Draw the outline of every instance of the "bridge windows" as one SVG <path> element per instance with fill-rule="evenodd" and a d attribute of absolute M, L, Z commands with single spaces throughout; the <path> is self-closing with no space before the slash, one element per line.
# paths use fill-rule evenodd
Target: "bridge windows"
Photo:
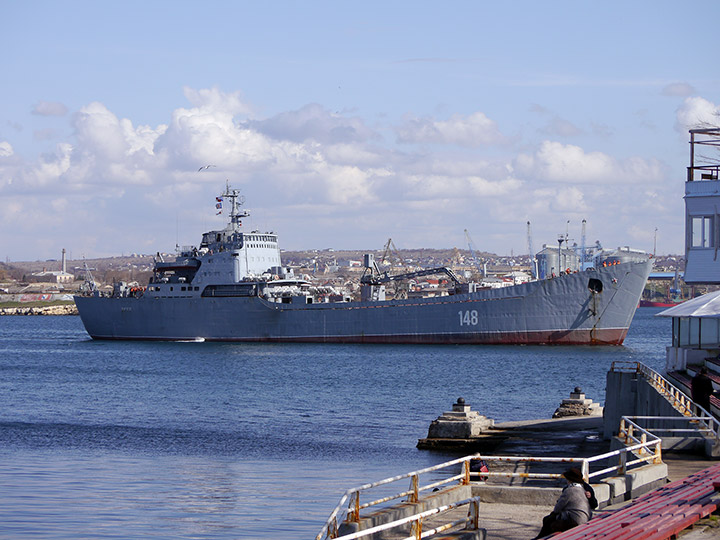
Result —
<path fill-rule="evenodd" d="M 712 229 L 713 231 L 713 216 L 692 216 L 690 219 L 690 228 L 691 248 L 709 248 L 713 246 Z"/>

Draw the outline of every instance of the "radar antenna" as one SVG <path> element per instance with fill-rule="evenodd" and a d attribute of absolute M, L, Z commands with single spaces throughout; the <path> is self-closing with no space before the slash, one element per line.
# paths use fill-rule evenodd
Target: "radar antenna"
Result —
<path fill-rule="evenodd" d="M 222 197 L 230 200 L 230 222 L 228 228 L 235 230 L 239 229 L 242 225 L 241 219 L 250 215 L 247 210 L 240 210 L 239 207 L 243 205 L 245 201 L 245 197 L 240 195 L 240 190 L 236 189 L 230 188 L 228 179 L 226 181 L 226 188 L 224 192 L 221 196 Z"/>

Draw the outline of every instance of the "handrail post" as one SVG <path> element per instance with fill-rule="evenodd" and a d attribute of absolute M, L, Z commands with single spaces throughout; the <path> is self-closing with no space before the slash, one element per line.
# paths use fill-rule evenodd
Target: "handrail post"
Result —
<path fill-rule="evenodd" d="M 659 440 L 658 440 L 655 446 L 655 452 L 654 463 L 657 464 L 663 463 L 662 462 L 661 445 L 661 441 Z"/>
<path fill-rule="evenodd" d="M 589 463 L 587 460 L 583 460 L 581 467 L 581 471 L 583 478 L 584 481 L 589 482 Z"/>
<path fill-rule="evenodd" d="M 461 480 L 461 484 L 465 485 L 469 485 L 470 483 L 470 460 L 466 460 L 463 464 L 463 470 L 464 476 L 462 482 Z"/>
<path fill-rule="evenodd" d="M 621 451 L 619 455 L 619 470 L 618 472 L 622 475 L 626 474 L 626 473 L 627 451 Z"/>
<path fill-rule="evenodd" d="M 359 523 L 360 519 L 360 504 L 359 500 L 360 496 L 360 492 L 358 491 L 353 494 L 350 505 L 352 508 L 350 512 L 349 521 Z"/>
<path fill-rule="evenodd" d="M 643 444 L 643 445 L 640 450 L 640 453 L 643 454 L 647 452 L 646 444 L 647 442 L 647 437 L 645 432 L 643 432 L 641 436 L 641 444 Z"/>
<path fill-rule="evenodd" d="M 477 530 L 479 527 L 479 500 L 473 500 L 470 506 L 470 528 L 473 530 Z"/>
<path fill-rule="evenodd" d="M 414 536 L 415 540 L 421 540 L 422 534 L 422 518 L 418 518 L 417 520 L 413 521 L 411 534 Z"/>
<path fill-rule="evenodd" d="M 412 492 L 408 498 L 408 502 L 413 503 L 417 503 L 419 499 L 419 474 L 414 474 L 411 478 L 411 486 Z"/>
<path fill-rule="evenodd" d="M 331 539 L 334 539 L 338 537 L 338 530 L 337 519 L 338 518 L 334 517 L 328 528 L 328 532 L 327 537 Z"/>

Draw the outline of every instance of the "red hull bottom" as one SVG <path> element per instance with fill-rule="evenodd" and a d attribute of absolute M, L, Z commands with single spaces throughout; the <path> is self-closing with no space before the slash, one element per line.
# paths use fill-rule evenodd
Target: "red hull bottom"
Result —
<path fill-rule="evenodd" d="M 599 330 L 579 330 L 524 332 L 507 332 L 500 334 L 437 334 L 432 335 L 340 336 L 273 337 L 233 338 L 201 338 L 205 341 L 230 342 L 270 342 L 293 343 L 357 343 L 380 344 L 457 344 L 512 345 L 622 345 L 627 333 L 628 329 L 603 329 Z M 186 337 L 148 338 L 91 336 L 96 339 L 163 341 L 182 341 L 190 339 Z"/>
<path fill-rule="evenodd" d="M 673 307 L 678 305 L 683 302 L 657 302 L 653 301 L 641 300 L 639 303 L 639 307 Z"/>

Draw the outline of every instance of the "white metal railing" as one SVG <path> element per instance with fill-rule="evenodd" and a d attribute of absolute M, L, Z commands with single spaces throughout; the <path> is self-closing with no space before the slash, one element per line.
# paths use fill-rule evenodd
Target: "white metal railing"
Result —
<path fill-rule="evenodd" d="M 624 475 L 629 467 L 651 461 L 655 463 L 661 462 L 661 440 L 627 418 L 623 417 L 627 426 L 623 431 L 630 445 L 620 449 L 588 458 L 558 457 L 487 456 L 478 454 L 467 456 L 416 471 L 349 489 L 343 495 L 315 540 L 334 539 L 350 540 L 380 529 L 374 527 L 339 537 L 339 522 L 360 523 L 360 511 L 399 499 L 412 503 L 420 502 L 420 493 L 456 482 L 460 484 L 470 484 L 472 477 L 505 478 L 514 478 L 555 481 L 563 476 L 559 473 L 492 470 L 480 472 L 470 472 L 470 461 L 478 459 L 482 459 L 489 463 L 538 464 L 578 464 L 586 481 L 615 472 Z M 373 489 L 403 480 L 410 479 L 410 488 L 391 495 L 379 498 L 361 504 L 359 497 Z M 452 474 L 441 480 L 424 485 L 420 484 L 419 475 L 451 468 L 461 464 L 462 468 L 460 474 Z M 591 464 L 601 460 L 607 460 L 617 456 L 617 464 L 600 470 L 590 471 Z M 384 524 L 382 530 L 387 530 L 414 521 L 410 517 L 395 522 Z M 416 531 L 421 531 L 423 514 L 414 514 L 414 519 L 418 521 Z M 445 530 L 458 524 L 444 524 L 438 529 Z M 409 537 L 419 539 L 425 537 L 421 535 Z M 442 511 L 433 511 L 432 516 Z M 638 455 L 634 459 L 627 456 Z"/>
<path fill-rule="evenodd" d="M 362 530 L 342 536 L 342 540 L 352 540 L 373 534 L 379 532 L 392 529 L 410 523 L 412 524 L 412 535 L 401 540 L 412 540 L 421 539 L 447 530 L 460 525 L 469 525 L 470 528 L 477 530 L 479 523 L 479 509 L 480 497 L 472 497 L 466 499 L 438 507 L 400 519 L 370 528 Z M 469 505 L 468 517 L 441 524 L 440 526 L 424 531 L 422 527 L 422 523 L 423 519 L 465 505 Z"/>
<path fill-rule="evenodd" d="M 625 447 L 620 449 L 595 456 L 587 459 L 587 464 L 616 456 L 620 459 L 618 464 L 594 472 L 588 475 L 589 478 L 603 476 L 609 473 L 626 474 L 628 467 L 652 461 L 657 464 L 662 462 L 661 449 L 661 439 L 644 428 L 635 423 L 628 417 L 622 416 L 618 437 L 624 440 Z M 635 459 L 628 461 L 628 455 L 636 455 Z"/>
<path fill-rule="evenodd" d="M 693 431 L 707 433 L 717 441 L 720 441 L 720 424 L 715 417 L 702 407 L 694 402 L 684 393 L 657 372 L 640 362 L 628 361 L 615 361 L 611 366 L 611 371 L 622 372 L 636 372 L 644 376 L 653 386 L 677 410 L 684 415 L 686 421 L 697 424 L 699 427 Z M 645 419 L 656 418 L 658 417 L 641 417 Z"/>
<path fill-rule="evenodd" d="M 415 502 L 419 500 L 420 493 L 447 485 L 457 481 L 464 483 L 469 483 L 469 465 L 463 468 L 468 470 L 462 474 L 451 476 L 435 482 L 421 486 L 419 480 L 420 475 L 448 468 L 469 461 L 470 458 L 459 458 L 454 460 L 419 470 L 348 489 L 343 495 L 321 531 L 316 537 L 317 540 L 324 538 L 337 538 L 338 523 L 344 521 L 347 515 L 347 521 L 358 522 L 360 518 L 360 511 L 364 509 L 394 500 L 406 497 L 408 502 Z M 379 487 L 400 481 L 406 479 L 411 479 L 411 486 L 409 490 L 404 490 L 394 494 L 361 504 L 360 499 L 360 494 Z"/>
<path fill-rule="evenodd" d="M 703 423 L 707 420 L 707 417 L 702 417 L 684 416 L 680 417 L 672 416 L 663 417 L 657 416 L 632 416 L 630 417 L 623 417 L 634 421 L 639 424 L 639 421 L 650 421 L 649 424 L 654 421 L 667 422 L 673 422 L 694 423 L 699 424 L 698 427 L 684 428 L 673 428 L 660 426 L 644 425 L 644 428 L 656 435 L 660 433 L 685 437 L 689 437 L 696 436 L 697 438 L 706 436 L 715 437 L 716 435 L 711 426 L 701 427 Z"/>

